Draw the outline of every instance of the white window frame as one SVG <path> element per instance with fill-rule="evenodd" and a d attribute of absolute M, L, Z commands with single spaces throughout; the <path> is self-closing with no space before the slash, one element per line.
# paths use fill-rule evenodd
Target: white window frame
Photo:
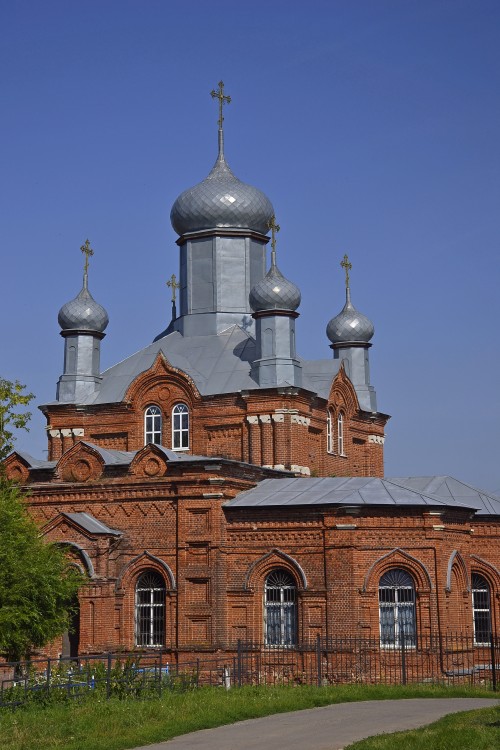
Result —
<path fill-rule="evenodd" d="M 172 450 L 177 451 L 182 451 L 189 450 L 190 442 L 190 414 L 188 406 L 184 403 L 177 403 L 172 410 Z M 178 441 L 179 445 L 175 446 Z M 176 440 L 177 436 L 180 440 Z"/>
<path fill-rule="evenodd" d="M 332 411 L 328 408 L 327 415 L 327 452 L 334 455 L 334 441 L 333 422 L 333 418 Z"/>
<path fill-rule="evenodd" d="M 298 610 L 297 605 L 297 587 L 292 575 L 287 570 L 280 568 L 275 568 L 266 576 L 264 588 L 264 638 L 266 646 L 277 647 L 293 647 L 297 645 Z"/>
<path fill-rule="evenodd" d="M 162 441 L 162 424 L 163 422 L 161 409 L 155 404 L 151 404 L 145 409 L 144 416 L 144 441 L 146 446 L 151 443 L 161 445 Z M 148 429 L 148 420 L 152 421 L 151 429 Z"/>
<path fill-rule="evenodd" d="M 406 570 L 399 568 L 392 568 L 381 576 L 378 587 L 379 597 L 379 611 L 380 643 L 382 648 L 401 648 L 403 644 L 402 634 L 404 637 L 405 648 L 416 648 L 416 592 L 414 580 Z"/>
<path fill-rule="evenodd" d="M 165 643 L 166 597 L 166 585 L 161 575 L 153 570 L 146 570 L 138 577 L 135 588 L 135 642 L 137 647 L 163 647 Z"/>
<path fill-rule="evenodd" d="M 472 572 L 472 610 L 473 620 L 474 646 L 481 646 L 490 645 L 489 639 L 491 631 L 491 591 L 488 582 L 482 574 Z M 484 634 L 484 625 L 486 624 L 488 632 L 488 638 L 487 640 L 477 635 L 478 627 L 478 619 L 483 621 L 482 633 Z M 478 596 L 486 594 L 487 603 L 487 607 L 483 606 L 478 606 Z"/>
<path fill-rule="evenodd" d="M 339 411 L 337 418 L 337 448 L 339 456 L 346 456 L 344 449 L 344 434 L 345 416 L 343 412 Z"/>

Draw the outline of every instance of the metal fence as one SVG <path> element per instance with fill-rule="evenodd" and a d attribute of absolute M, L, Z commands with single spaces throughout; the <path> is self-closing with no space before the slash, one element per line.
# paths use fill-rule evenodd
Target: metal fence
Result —
<path fill-rule="evenodd" d="M 488 643 L 476 644 L 471 636 L 459 634 L 422 638 L 406 642 L 403 636 L 395 646 L 382 646 L 377 638 L 321 638 L 291 646 L 272 646 L 255 642 L 239 641 L 216 657 L 208 654 L 190 660 L 184 654 L 158 649 L 144 653 L 111 653 L 73 658 L 34 660 L 0 665 L 0 707 L 21 705 L 29 701 L 43 702 L 78 697 L 95 693 L 105 698 L 135 696 L 161 695 L 164 690 L 179 691 L 208 686 L 218 686 L 226 689 L 246 685 L 291 685 L 382 684 L 391 685 L 417 683 L 474 685 L 495 690 L 500 669 L 500 637 L 491 635 Z"/>

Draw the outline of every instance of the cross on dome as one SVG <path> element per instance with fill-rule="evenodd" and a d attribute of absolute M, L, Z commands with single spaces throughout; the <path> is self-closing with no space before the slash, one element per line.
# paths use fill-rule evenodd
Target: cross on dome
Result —
<path fill-rule="evenodd" d="M 94 255 L 94 250 L 90 247 L 90 243 L 87 238 L 85 242 L 80 248 L 81 252 L 85 255 L 84 270 L 84 287 L 87 288 L 88 282 L 88 276 L 89 258 Z"/>
<path fill-rule="evenodd" d="M 219 101 L 219 118 L 218 120 L 219 130 L 223 130 L 223 123 L 224 119 L 223 114 L 223 105 L 231 103 L 231 96 L 224 94 L 224 84 L 222 80 L 218 84 L 218 90 L 212 90 L 211 93 L 212 98 L 217 98 Z"/>
<path fill-rule="evenodd" d="M 345 273 L 345 279 L 346 289 L 350 288 L 349 287 L 349 271 L 352 270 L 352 263 L 349 262 L 348 256 L 349 255 L 345 254 L 342 261 L 341 260 L 340 266 L 344 269 Z"/>

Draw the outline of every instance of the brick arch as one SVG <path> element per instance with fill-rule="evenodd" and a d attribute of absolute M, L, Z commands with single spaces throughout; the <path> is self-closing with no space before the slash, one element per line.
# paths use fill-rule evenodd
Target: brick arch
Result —
<path fill-rule="evenodd" d="M 464 559 L 458 550 L 454 550 L 451 554 L 448 563 L 447 568 L 446 585 L 445 590 L 449 593 L 452 589 L 452 574 L 454 570 L 458 581 L 462 584 L 461 587 L 462 591 L 471 592 L 470 580 L 466 564 Z"/>
<path fill-rule="evenodd" d="M 361 592 L 364 593 L 371 587 L 375 587 L 375 580 L 377 588 L 380 579 L 390 568 L 400 568 L 408 572 L 413 578 L 416 584 L 416 588 L 419 593 L 428 592 L 432 590 L 432 581 L 426 566 L 419 560 L 400 548 L 396 548 L 382 556 L 372 564 L 366 574 Z"/>
<path fill-rule="evenodd" d="M 73 482 L 84 482 L 98 479 L 104 471 L 105 465 L 104 459 L 99 452 L 91 445 L 84 441 L 79 441 L 65 452 L 59 460 L 56 466 L 56 474 L 65 481 Z"/>
<path fill-rule="evenodd" d="M 471 555 L 471 567 L 472 571 L 478 573 L 484 577 L 490 585 L 490 589 L 492 596 L 494 592 L 500 590 L 500 571 L 492 564 L 476 555 Z"/>
<path fill-rule="evenodd" d="M 345 371 L 343 364 L 341 364 L 340 368 L 332 383 L 329 395 L 327 408 L 332 409 L 336 415 L 341 409 L 348 416 L 352 416 L 355 412 L 359 411 L 359 402 L 354 388 Z"/>
<path fill-rule="evenodd" d="M 75 542 L 71 541 L 58 541 L 54 543 L 60 547 L 68 547 L 76 551 L 76 553 L 81 560 L 81 564 L 77 564 L 76 561 L 72 561 L 84 575 L 86 575 L 91 579 L 95 579 L 95 570 L 91 559 L 85 549 Z"/>
<path fill-rule="evenodd" d="M 249 568 L 245 577 L 244 585 L 244 589 L 256 588 L 255 581 L 262 581 L 271 570 L 280 567 L 290 572 L 297 582 L 299 589 L 307 589 L 307 579 L 304 570 L 295 559 L 275 547 L 268 553 L 264 555 L 253 563 Z"/>
<path fill-rule="evenodd" d="M 159 407 L 166 403 L 170 404 L 174 399 L 184 399 L 191 408 L 194 401 L 202 399 L 193 380 L 181 370 L 170 365 L 160 352 L 151 367 L 137 376 L 127 389 L 124 399 L 131 402 L 138 409 L 142 409 L 151 403 L 155 403 L 160 399 Z M 162 386 L 167 392 L 164 397 L 161 393 Z M 173 389 L 175 393 L 171 394 Z"/>
<path fill-rule="evenodd" d="M 115 583 L 115 592 L 118 593 L 121 589 L 126 588 L 131 579 L 136 577 L 147 569 L 153 570 L 159 573 L 166 579 L 167 585 L 167 590 L 176 591 L 176 586 L 175 577 L 171 569 L 168 564 L 159 558 L 146 551 L 138 555 L 128 562 L 122 569 Z"/>

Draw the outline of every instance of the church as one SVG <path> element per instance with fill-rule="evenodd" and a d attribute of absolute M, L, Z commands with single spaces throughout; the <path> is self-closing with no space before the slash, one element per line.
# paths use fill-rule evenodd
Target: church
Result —
<path fill-rule="evenodd" d="M 51 656 L 163 648 L 172 660 L 209 652 L 230 652 L 238 641 L 288 647 L 344 634 L 377 639 L 383 647 L 459 631 L 481 647 L 497 629 L 500 616 L 500 499 L 448 476 L 384 478 L 384 440 L 388 415 L 379 409 L 368 358 L 375 326 L 351 302 L 350 263 L 346 255 L 341 263 L 346 293 L 345 305 L 326 325 L 325 349 L 317 360 L 301 359 L 294 329 L 302 293 L 279 269 L 278 226 L 271 201 L 260 190 L 239 180 L 228 165 L 224 148 L 223 105 L 230 102 L 222 83 L 211 94 L 219 106 L 217 159 L 206 179 L 181 193 L 170 211 L 179 249 L 179 274 L 171 277 L 172 319 L 165 331 L 145 331 L 146 347 L 101 373 L 100 349 L 108 322 L 107 311 L 89 293 L 90 242 L 85 242 L 83 284 L 77 296 L 60 308 L 58 319 L 64 344 L 64 365 L 54 401 L 40 407 L 47 420 L 48 458 L 42 461 L 17 450 L 5 460 L 6 475 L 29 491 L 28 506 L 46 539 L 64 546 L 70 561 L 86 575 L 71 631 L 46 650 Z"/>

